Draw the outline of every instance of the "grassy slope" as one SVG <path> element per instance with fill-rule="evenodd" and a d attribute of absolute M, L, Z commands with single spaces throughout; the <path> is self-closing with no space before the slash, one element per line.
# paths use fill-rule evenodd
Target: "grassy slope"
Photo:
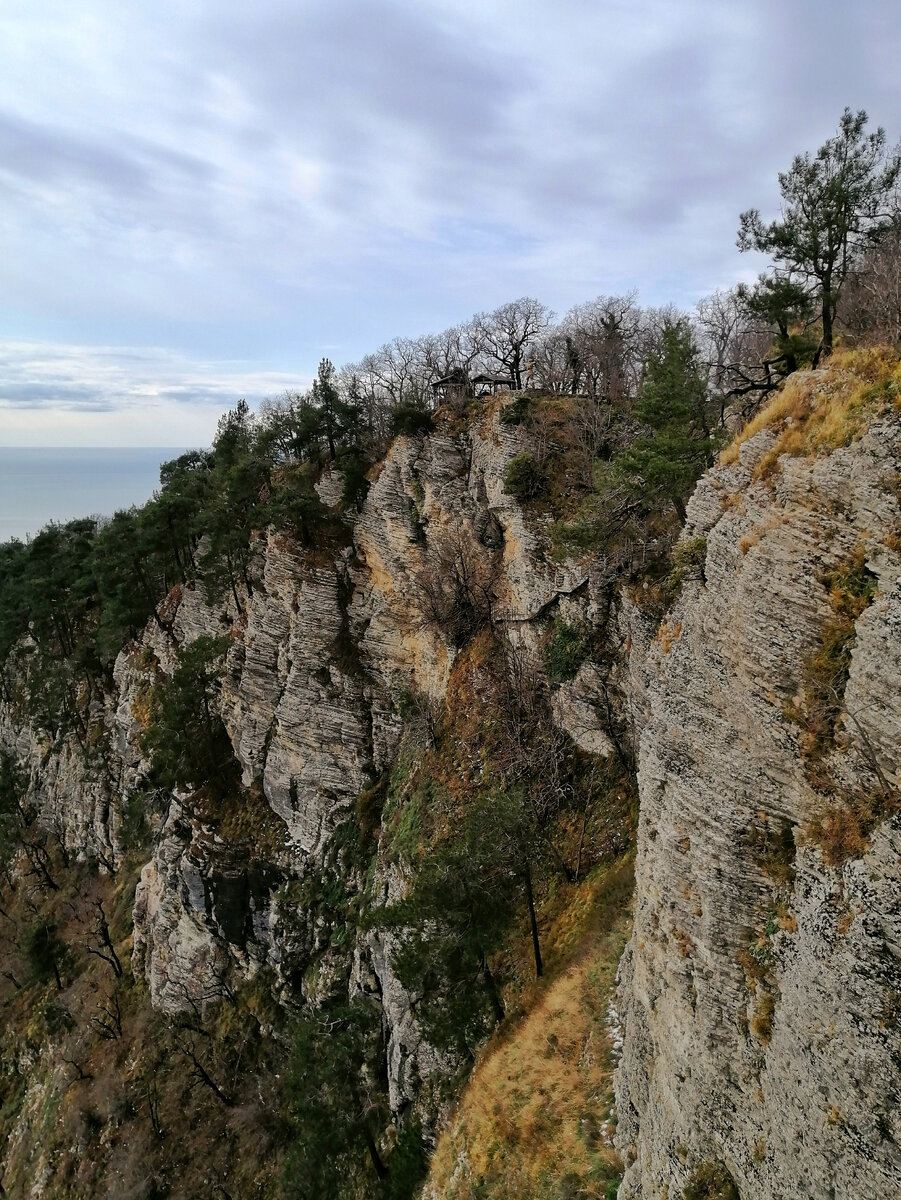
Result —
<path fill-rule="evenodd" d="M 895 351 L 882 347 L 836 352 L 820 370 L 800 372 L 791 376 L 773 398 L 744 428 L 720 456 L 723 464 L 737 461 L 742 444 L 765 428 L 776 433 L 776 442 L 755 467 L 757 477 L 766 477 L 774 471 L 781 455 L 818 457 L 860 438 L 874 419 L 891 408 L 901 407 L 901 361 Z"/>
<path fill-rule="evenodd" d="M 612 1075 L 614 1064 L 607 1021 L 617 965 L 628 935 L 632 872 L 631 855 L 611 865 L 598 866 L 581 885 L 562 888 L 545 909 L 547 968 L 544 978 L 508 1000 L 511 1009 L 521 1010 L 488 1045 L 470 1080 L 457 1110 L 436 1148 L 425 1195 L 447 1200 L 546 1200 L 613 1196 L 621 1167 L 611 1144 Z"/>

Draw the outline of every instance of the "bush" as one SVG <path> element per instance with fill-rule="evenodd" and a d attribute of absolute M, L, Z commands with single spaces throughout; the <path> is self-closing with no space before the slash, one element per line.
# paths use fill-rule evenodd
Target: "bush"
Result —
<path fill-rule="evenodd" d="M 515 427 L 523 424 L 527 416 L 529 408 L 529 398 L 525 396 L 518 396 L 511 402 L 505 405 L 500 411 L 499 420 L 502 425 L 509 427 Z"/>
<path fill-rule="evenodd" d="M 683 1192 L 683 1200 L 741 1200 L 739 1191 L 730 1173 L 721 1162 L 710 1160 L 697 1167 Z"/>
<path fill-rule="evenodd" d="M 413 596 L 423 627 L 437 631 L 457 648 L 461 648 L 483 628 L 491 623 L 493 602 L 497 579 L 496 557 L 490 554 L 464 526 L 438 532 L 432 543 L 432 553 L 425 566 L 416 573 L 413 582 Z"/>
<path fill-rule="evenodd" d="M 836 733 L 842 716 L 845 689 L 849 676 L 858 618 L 873 600 L 876 589 L 876 577 L 866 567 L 862 548 L 820 578 L 828 592 L 829 604 L 833 614 L 822 626 L 818 647 L 804 664 L 803 700 L 800 706 L 790 705 L 786 714 L 802 727 L 801 748 L 808 778 L 819 790 L 831 790 L 832 781 L 822 762 L 834 746 Z"/>
<path fill-rule="evenodd" d="M 707 547 L 707 539 L 703 536 L 679 541 L 673 552 L 673 565 L 667 580 L 667 587 L 673 594 L 673 599 L 680 592 L 683 585 L 687 580 L 696 580 L 704 582 Z"/>
<path fill-rule="evenodd" d="M 513 457 L 509 462 L 504 478 L 505 491 L 520 501 L 525 501 L 537 497 L 546 490 L 548 481 L 546 475 L 529 452 L 523 451 Z"/>
<path fill-rule="evenodd" d="M 413 404 L 407 403 L 401 403 L 394 411 L 391 418 L 391 436 L 419 436 L 430 433 L 434 427 L 434 421 L 431 412 Z"/>
<path fill-rule="evenodd" d="M 574 678 L 589 652 L 589 643 L 587 631 L 557 618 L 554 622 L 553 634 L 545 649 L 545 663 L 549 681 L 554 684 L 560 684 Z"/>

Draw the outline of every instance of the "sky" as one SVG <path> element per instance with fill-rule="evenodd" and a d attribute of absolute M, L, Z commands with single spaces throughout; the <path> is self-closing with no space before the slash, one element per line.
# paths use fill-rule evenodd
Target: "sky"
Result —
<path fill-rule="evenodd" d="M 307 386 L 321 356 L 343 364 L 393 338 L 437 330 L 521 295 L 535 295 L 560 313 L 599 294 L 638 290 L 641 302 L 692 304 L 760 268 L 734 247 L 739 212 L 753 205 L 776 215 L 778 171 L 833 133 L 843 107 L 865 108 L 894 142 L 901 134 L 901 6 L 879 0 L 594 0 L 154 0 L 2 0 L 0 7 L 0 445 L 206 445 L 226 407 Z"/>

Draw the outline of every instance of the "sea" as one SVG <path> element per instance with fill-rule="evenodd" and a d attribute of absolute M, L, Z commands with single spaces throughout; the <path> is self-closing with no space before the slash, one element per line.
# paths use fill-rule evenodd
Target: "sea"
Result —
<path fill-rule="evenodd" d="M 183 447 L 125 448 L 0 448 L 0 543 L 16 538 L 26 541 L 50 522 L 62 522 L 86 516 L 111 516 L 115 511 L 146 502 L 158 487 L 160 464 L 185 452 Z"/>

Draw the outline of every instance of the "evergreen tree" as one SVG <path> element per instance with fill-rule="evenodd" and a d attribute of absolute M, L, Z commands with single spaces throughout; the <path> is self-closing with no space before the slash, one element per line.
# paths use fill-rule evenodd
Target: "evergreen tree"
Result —
<path fill-rule="evenodd" d="M 685 520 L 684 502 L 696 480 L 710 462 L 713 446 L 706 413 L 707 399 L 706 382 L 689 322 L 684 318 L 666 323 L 660 347 L 651 354 L 636 408 L 636 417 L 650 429 L 615 459 L 615 468 L 630 490 L 646 504 L 657 498 L 672 503 L 681 522 Z"/>
<path fill-rule="evenodd" d="M 816 349 L 817 339 L 813 337 L 808 327 L 815 309 L 808 288 L 787 275 L 771 275 L 761 274 L 753 287 L 743 284 L 738 285 L 735 293 L 738 301 L 750 317 L 776 329 L 774 358 L 768 360 L 768 365 L 776 370 L 777 381 L 796 371 L 801 363 L 810 361 Z"/>
<path fill-rule="evenodd" d="M 325 357 L 320 362 L 317 375 L 312 388 L 312 399 L 327 446 L 330 460 L 335 461 L 341 452 L 347 453 L 358 450 L 361 430 L 361 406 L 352 399 L 343 399 L 337 386 L 334 365 Z"/>
<path fill-rule="evenodd" d="M 347 1004 L 322 1010 L 297 1022 L 292 1055 L 285 1080 L 285 1105 L 294 1143 L 285 1178 L 285 1193 L 292 1200 L 318 1200 L 326 1196 L 341 1200 L 346 1197 L 390 1195 L 387 1183 L 390 1169 L 377 1145 L 378 1133 L 386 1118 L 385 1089 L 377 1064 L 382 1059 L 381 1034 L 377 1006 L 363 996 Z"/>
<path fill-rule="evenodd" d="M 229 639 L 203 636 L 182 648 L 178 665 L 170 678 L 158 684 L 153 693 L 151 721 L 141 740 L 142 751 L 150 758 L 154 780 L 160 787 L 194 789 L 209 786 L 215 794 L 222 795 L 237 784 L 237 771 L 232 747 L 217 707 L 223 657 L 229 646 Z"/>
<path fill-rule="evenodd" d="M 821 354 L 832 353 L 834 319 L 843 284 L 860 252 L 877 238 L 888 223 L 887 201 L 901 170 L 899 153 L 887 154 L 884 129 L 866 134 L 867 114 L 862 110 L 855 113 L 845 108 L 836 135 L 826 141 L 812 157 L 809 153 L 796 156 L 789 170 L 778 175 L 783 208 L 781 218 L 766 224 L 756 208 L 741 214 L 737 244 L 742 251 L 756 250 L 773 256 L 777 276 L 800 280 L 818 305 L 822 324 Z"/>
<path fill-rule="evenodd" d="M 178 577 L 176 564 L 165 543 L 155 536 L 152 505 L 144 509 L 133 508 L 119 511 L 100 531 L 94 543 L 92 568 L 98 585 L 101 607 L 97 636 L 100 655 L 106 661 L 111 661 L 126 641 L 137 636 L 148 619 L 152 618 L 161 629 L 166 631 L 166 625 L 156 608 Z"/>

